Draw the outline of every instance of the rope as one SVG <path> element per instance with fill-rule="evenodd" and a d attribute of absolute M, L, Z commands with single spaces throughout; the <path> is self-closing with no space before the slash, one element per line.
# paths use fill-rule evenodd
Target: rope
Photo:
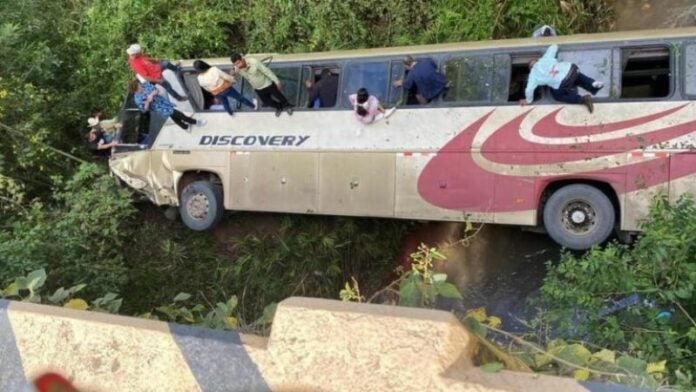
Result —
<path fill-rule="evenodd" d="M 45 143 L 46 148 L 54 152 L 70 159 L 78 163 L 84 164 L 88 164 L 89 162 L 63 151 L 53 147 Z M 2 128 L 9 132 L 21 137 L 28 142 L 33 143 L 32 141 L 27 138 L 24 134 L 9 126 L 1 122 L 0 123 L 0 128 Z"/>

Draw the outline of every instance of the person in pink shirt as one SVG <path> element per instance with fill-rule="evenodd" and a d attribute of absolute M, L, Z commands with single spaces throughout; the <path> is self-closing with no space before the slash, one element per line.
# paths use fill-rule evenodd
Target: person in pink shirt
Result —
<path fill-rule="evenodd" d="M 354 114 L 357 120 L 365 124 L 371 123 L 384 117 L 385 113 L 385 110 L 377 97 L 369 94 L 366 88 L 360 88 L 357 92 L 357 94 L 352 94 L 349 96 L 349 100 L 354 110 Z"/>

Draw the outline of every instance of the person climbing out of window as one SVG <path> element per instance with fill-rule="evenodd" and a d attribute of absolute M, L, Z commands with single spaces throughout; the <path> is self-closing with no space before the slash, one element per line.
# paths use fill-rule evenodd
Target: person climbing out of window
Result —
<path fill-rule="evenodd" d="M 224 72 L 218 68 L 210 65 L 206 62 L 201 60 L 195 60 L 193 66 L 198 74 L 197 79 L 201 87 L 212 94 L 220 102 L 231 117 L 234 113 L 229 101 L 230 97 L 251 108 L 256 109 L 258 104 L 255 98 L 253 102 L 245 97 L 234 88 L 235 79 L 232 75 Z"/>
<path fill-rule="evenodd" d="M 584 104 L 591 114 L 593 111 L 593 105 L 592 96 L 588 94 L 580 96 L 577 89 L 578 86 L 584 89 L 594 95 L 603 87 L 603 82 L 595 80 L 581 73 L 576 64 L 557 60 L 558 45 L 553 44 L 549 47 L 542 57 L 537 60 L 533 60 L 529 62 L 530 72 L 525 91 L 525 98 L 519 101 L 522 106 L 532 103 L 534 96 L 534 90 L 539 86 L 549 86 L 553 97 L 558 101 L 574 104 Z"/>
<path fill-rule="evenodd" d="M 305 80 L 305 86 L 309 92 L 308 103 L 308 107 L 312 108 L 318 107 L 323 108 L 335 106 L 338 92 L 338 75 L 333 74 L 329 68 L 324 68 L 321 72 L 321 76 L 319 81 L 315 82 L 312 80 Z"/>
<path fill-rule="evenodd" d="M 105 133 L 98 125 L 98 121 L 93 128 L 92 126 L 85 136 L 88 148 L 95 156 L 103 156 L 107 157 L 111 155 L 111 148 L 119 144 L 113 135 Z"/>
<path fill-rule="evenodd" d="M 359 88 L 356 94 L 351 94 L 348 99 L 353 107 L 355 119 L 365 124 L 369 124 L 380 120 L 389 116 L 394 112 L 395 108 L 387 110 L 383 107 L 378 98 L 373 95 L 370 95 L 366 88 Z"/>
<path fill-rule="evenodd" d="M 255 91 L 263 103 L 276 109 L 275 114 L 278 118 L 284 109 L 291 116 L 293 112 L 292 106 L 282 92 L 282 84 L 278 77 L 267 67 L 259 61 L 253 58 L 247 58 L 238 53 L 231 53 L 230 60 L 234 66 L 237 73 L 244 77 Z"/>
<path fill-rule="evenodd" d="M 162 60 L 150 58 L 143 54 L 140 45 L 136 43 L 129 46 L 126 50 L 129 57 L 129 66 L 141 80 L 160 85 L 173 97 L 179 101 L 183 101 L 187 99 L 186 97 L 181 95 L 172 87 L 170 83 L 163 78 L 162 72 L 167 68 L 177 74 L 180 70 L 179 67 L 171 63 L 167 60 Z"/>
<path fill-rule="evenodd" d="M 133 94 L 135 103 L 141 111 L 145 112 L 150 111 L 164 117 L 170 117 L 178 126 L 189 132 L 190 125 L 197 125 L 201 126 L 205 124 L 205 121 L 201 119 L 197 120 L 187 116 L 183 113 L 175 109 L 170 101 L 159 95 L 159 92 L 152 83 L 146 82 L 141 84 L 138 80 L 131 80 L 129 83 L 129 92 Z"/>
<path fill-rule="evenodd" d="M 445 75 L 437 70 L 437 66 L 433 60 L 429 58 L 416 61 L 412 56 L 406 56 L 403 61 L 405 68 L 409 71 L 405 79 L 397 80 L 392 83 L 395 88 L 402 87 L 407 91 L 415 87 L 417 100 L 421 104 L 425 104 L 429 103 L 444 93 L 448 88 L 448 83 Z"/>

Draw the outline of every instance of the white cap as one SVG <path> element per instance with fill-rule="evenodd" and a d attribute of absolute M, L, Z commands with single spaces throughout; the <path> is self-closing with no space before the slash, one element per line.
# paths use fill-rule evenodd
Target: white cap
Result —
<path fill-rule="evenodd" d="M 98 125 L 99 123 L 99 122 L 98 118 L 93 117 L 89 117 L 87 122 L 90 127 L 94 127 Z"/>
<path fill-rule="evenodd" d="M 136 43 L 131 45 L 126 49 L 127 54 L 130 55 L 134 55 L 140 53 L 141 53 L 141 48 L 139 44 Z"/>

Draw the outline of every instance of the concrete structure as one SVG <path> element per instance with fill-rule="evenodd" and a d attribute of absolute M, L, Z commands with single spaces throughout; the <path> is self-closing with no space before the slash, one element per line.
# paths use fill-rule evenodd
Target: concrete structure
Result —
<path fill-rule="evenodd" d="M 178 325 L 149 320 L 17 302 L 0 301 L 0 392 L 23 391 L 28 381 L 48 371 L 59 373 L 72 381 L 82 391 L 289 391 L 328 390 L 377 391 L 400 390 L 435 391 L 605 391 L 608 387 L 597 384 L 580 384 L 570 379 L 509 372 L 486 373 L 472 366 L 471 359 L 476 347 L 474 339 L 449 312 L 303 298 L 290 298 L 279 304 L 270 337 L 266 338 Z"/>

